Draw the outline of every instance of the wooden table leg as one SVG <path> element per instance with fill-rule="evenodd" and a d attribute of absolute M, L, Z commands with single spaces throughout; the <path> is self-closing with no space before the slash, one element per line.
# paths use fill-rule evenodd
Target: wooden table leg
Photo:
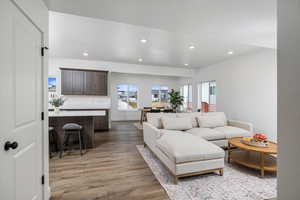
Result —
<path fill-rule="evenodd" d="M 261 164 L 260 168 L 261 166 L 261 178 L 264 178 L 264 153 L 260 153 Z"/>
<path fill-rule="evenodd" d="M 147 111 L 143 111 L 143 122 L 146 121 L 147 121 Z"/>
<path fill-rule="evenodd" d="M 174 176 L 174 184 L 177 185 L 178 183 L 178 178 L 175 174 Z"/>
<path fill-rule="evenodd" d="M 230 163 L 230 159 L 231 147 L 230 143 L 228 143 L 228 163 Z"/>
<path fill-rule="evenodd" d="M 221 176 L 223 176 L 224 172 L 223 168 L 219 170 L 220 177 Z"/>
<path fill-rule="evenodd" d="M 141 111 L 140 124 L 144 123 L 143 122 L 143 117 L 144 113 L 142 109 Z"/>

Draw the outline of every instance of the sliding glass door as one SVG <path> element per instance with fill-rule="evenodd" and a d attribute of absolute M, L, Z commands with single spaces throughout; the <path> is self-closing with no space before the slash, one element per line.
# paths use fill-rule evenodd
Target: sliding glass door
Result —
<path fill-rule="evenodd" d="M 180 93 L 182 97 L 183 95 L 184 100 L 182 108 L 183 111 L 192 111 L 192 85 L 190 84 L 186 84 L 188 85 L 185 85 L 180 88 Z"/>
<path fill-rule="evenodd" d="M 205 81 L 199 84 L 198 85 L 198 108 L 204 110 L 203 105 L 206 105 L 207 103 L 208 110 L 209 112 L 213 112 L 216 111 L 216 81 Z"/>

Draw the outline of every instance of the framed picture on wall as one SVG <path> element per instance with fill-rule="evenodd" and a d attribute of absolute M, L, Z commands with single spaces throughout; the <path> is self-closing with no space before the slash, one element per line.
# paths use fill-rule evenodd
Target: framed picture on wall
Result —
<path fill-rule="evenodd" d="M 48 77 L 48 91 L 51 92 L 56 92 L 57 84 L 56 77 Z"/>

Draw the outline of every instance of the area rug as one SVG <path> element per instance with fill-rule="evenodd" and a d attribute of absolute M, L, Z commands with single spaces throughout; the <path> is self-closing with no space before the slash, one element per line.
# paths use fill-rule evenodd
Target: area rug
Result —
<path fill-rule="evenodd" d="M 262 200 L 276 197 L 277 189 L 277 182 L 276 175 L 267 173 L 265 178 L 259 178 L 259 172 L 255 170 L 232 164 L 226 164 L 224 171 L 224 176 L 219 176 L 215 174 L 209 174 L 179 179 L 177 186 L 173 182 L 173 178 L 156 157 L 146 148 L 141 145 L 137 145 L 138 150 L 154 174 L 157 179 L 166 191 L 171 200 Z"/>
<path fill-rule="evenodd" d="M 139 130 L 143 130 L 143 125 L 139 123 L 134 123 L 133 125 Z"/>

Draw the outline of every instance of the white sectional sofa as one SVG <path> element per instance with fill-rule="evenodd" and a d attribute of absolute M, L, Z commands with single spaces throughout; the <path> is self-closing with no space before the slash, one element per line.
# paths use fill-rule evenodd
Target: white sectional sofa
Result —
<path fill-rule="evenodd" d="M 144 144 L 151 150 L 173 175 L 176 184 L 180 177 L 190 176 L 218 171 L 220 175 L 223 175 L 224 161 L 225 153 L 222 147 L 227 147 L 228 143 L 228 139 L 235 137 L 240 137 L 251 136 L 253 132 L 253 128 L 252 124 L 233 120 L 227 120 L 225 114 L 222 112 L 216 112 L 204 113 L 197 112 L 193 113 L 147 113 L 147 122 L 143 123 Z"/>

